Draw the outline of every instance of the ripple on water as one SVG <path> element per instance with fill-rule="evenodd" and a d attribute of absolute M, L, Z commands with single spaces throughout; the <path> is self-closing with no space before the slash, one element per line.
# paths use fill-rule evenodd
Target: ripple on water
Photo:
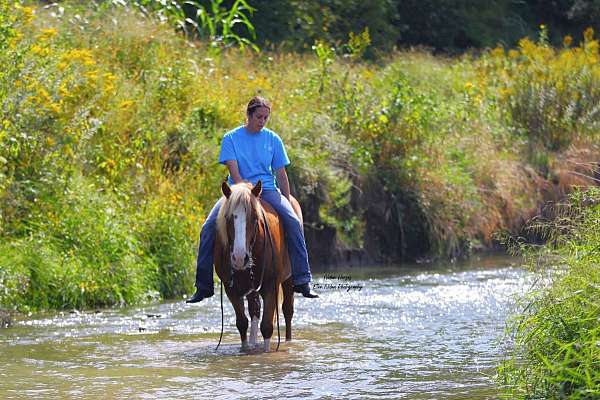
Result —
<path fill-rule="evenodd" d="M 4 331 L 0 341 L 0 391 L 14 397 L 79 397 L 83 392 L 86 398 L 193 398 L 208 391 L 213 398 L 336 398 L 352 399 L 375 398 L 491 398 L 497 392 L 491 378 L 494 366 L 504 349 L 499 342 L 512 295 L 523 290 L 529 278 L 526 273 L 516 268 L 458 269 L 454 268 L 429 272 L 409 272 L 397 269 L 375 273 L 352 270 L 347 273 L 362 290 L 323 290 L 320 300 L 296 299 L 294 342 L 282 344 L 281 351 L 268 353 L 258 350 L 241 353 L 231 305 L 226 305 L 225 335 L 221 347 L 215 351 L 221 324 L 219 297 L 215 296 L 198 306 L 172 302 L 131 309 L 104 310 L 100 313 L 59 314 L 20 322 L 16 327 Z M 274 350 L 277 339 L 275 334 L 271 344 Z"/>

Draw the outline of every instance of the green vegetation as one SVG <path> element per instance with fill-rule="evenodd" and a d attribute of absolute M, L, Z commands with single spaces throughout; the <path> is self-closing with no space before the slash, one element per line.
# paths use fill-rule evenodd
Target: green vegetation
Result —
<path fill-rule="evenodd" d="M 574 184 L 589 184 L 587 162 L 599 159 L 597 143 L 600 76 L 598 45 L 590 29 L 579 46 L 570 43 L 559 49 L 549 46 L 543 30 L 538 41 L 525 40 L 508 52 L 499 48 L 476 57 L 442 58 L 421 51 L 395 52 L 375 63 L 361 60 L 376 39 L 371 28 L 349 34 L 346 44 L 316 41 L 312 53 L 258 52 L 223 46 L 217 52 L 211 37 L 195 42 L 176 32 L 166 12 L 104 2 L 90 10 L 71 2 L 35 8 L 14 5 L 0 1 L 0 191 L 0 308 L 19 309 L 95 307 L 177 297 L 193 289 L 194 257 L 200 226 L 217 197 L 226 170 L 215 163 L 222 133 L 243 122 L 245 102 L 259 92 L 275 104 L 270 126 L 282 135 L 293 163 L 289 169 L 293 191 L 303 204 L 308 234 L 334 230 L 343 246 L 364 248 L 375 260 L 386 261 L 422 256 L 456 257 L 492 243 L 494 232 L 506 229 L 515 233 L 544 200 L 560 196 Z"/>
<path fill-rule="evenodd" d="M 552 222 L 537 223 L 531 227 L 549 240 L 548 244 L 537 250 L 528 249 L 529 264 L 540 276 L 534 289 L 528 296 L 524 313 L 514 321 L 511 331 L 516 343 L 516 354 L 500 368 L 500 380 L 509 387 L 510 398 L 545 399 L 594 399 L 600 397 L 600 249 L 600 192 L 596 187 L 587 191 L 578 192 L 571 196 L 569 203 L 558 209 L 558 217 Z"/>

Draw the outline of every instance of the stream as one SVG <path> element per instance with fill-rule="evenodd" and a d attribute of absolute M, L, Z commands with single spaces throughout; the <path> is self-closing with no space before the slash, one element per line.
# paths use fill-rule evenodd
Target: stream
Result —
<path fill-rule="evenodd" d="M 306 299 L 296 294 L 292 343 L 282 342 L 278 352 L 276 328 L 272 341 L 272 352 L 257 350 L 242 353 L 232 307 L 225 297 L 225 334 L 220 348 L 215 351 L 221 328 L 221 312 L 218 288 L 215 296 L 198 304 L 189 305 L 182 301 L 172 301 L 137 307 L 34 315 L 16 321 L 13 327 L 0 330 L 0 397 L 6 399 L 36 398 L 137 399 L 183 399 L 206 398 L 222 399 L 289 398 L 318 399 L 490 399 L 499 397 L 500 390 L 494 379 L 496 366 L 509 349 L 504 334 L 506 318 L 514 309 L 515 295 L 525 293 L 533 277 L 520 267 L 520 259 L 497 255 L 485 255 L 462 263 L 329 269 L 314 274 L 314 282 L 321 299 Z M 282 316 L 281 335 L 285 333 Z"/>

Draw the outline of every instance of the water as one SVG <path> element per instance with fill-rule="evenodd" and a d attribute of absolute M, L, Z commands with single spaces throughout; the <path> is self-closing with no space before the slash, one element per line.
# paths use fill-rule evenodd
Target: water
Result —
<path fill-rule="evenodd" d="M 315 282 L 320 286 L 321 299 L 313 300 L 295 297 L 294 342 L 282 343 L 279 351 L 241 353 L 232 307 L 225 298 L 225 333 L 222 346 L 215 352 L 221 324 L 219 294 L 197 305 L 171 302 L 136 308 L 34 316 L 0 332 L 0 398 L 83 398 L 186 399 L 211 397 L 217 399 L 291 398 L 322 399 L 478 399 L 498 398 L 499 390 L 493 379 L 496 363 L 508 349 L 502 338 L 506 316 L 511 310 L 514 295 L 525 291 L 531 279 L 530 275 L 518 267 L 518 259 L 488 256 L 458 265 L 420 266 L 416 269 L 394 267 L 332 270 L 315 275 Z M 276 332 L 271 346 L 274 351 L 277 340 Z"/>

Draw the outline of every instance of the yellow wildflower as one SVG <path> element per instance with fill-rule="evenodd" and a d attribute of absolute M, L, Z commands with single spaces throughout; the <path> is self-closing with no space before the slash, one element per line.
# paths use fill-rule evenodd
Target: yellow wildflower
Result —
<path fill-rule="evenodd" d="M 20 6 L 18 3 L 14 5 L 16 8 L 21 10 L 23 17 L 25 23 L 28 24 L 32 22 L 35 19 L 34 8 L 30 7 L 24 7 Z"/>
<path fill-rule="evenodd" d="M 573 39 L 570 35 L 568 35 L 563 38 L 563 44 L 565 47 L 569 47 L 572 43 Z"/>
<path fill-rule="evenodd" d="M 105 73 L 104 75 L 103 73 L 104 83 L 104 89 L 107 94 L 111 94 L 115 92 L 115 87 L 114 83 L 116 80 L 116 76 L 111 73 Z"/>
<path fill-rule="evenodd" d="M 103 74 L 103 78 L 107 81 L 111 83 L 115 81 L 116 80 L 116 76 L 109 72 Z"/>
<path fill-rule="evenodd" d="M 38 38 L 42 41 L 48 40 L 52 38 L 57 34 L 57 30 L 53 28 L 50 28 L 46 29 L 42 29 L 41 33 Z"/>
<path fill-rule="evenodd" d="M 509 88 L 501 88 L 500 91 L 500 97 L 504 99 L 505 99 L 512 95 L 512 90 Z"/>
<path fill-rule="evenodd" d="M 594 30 L 592 27 L 588 27 L 584 32 L 584 41 L 586 42 L 590 42 L 593 40 L 594 34 Z"/>
<path fill-rule="evenodd" d="M 505 53 L 504 54 L 504 49 L 500 46 L 498 46 L 492 50 L 491 53 L 492 57 L 497 58 L 503 58 Z"/>
<path fill-rule="evenodd" d="M 51 100 L 50 96 L 46 89 L 42 87 L 38 87 L 37 94 L 36 98 L 39 103 L 43 103 L 50 102 Z"/>
<path fill-rule="evenodd" d="M 57 114 L 60 113 L 61 109 L 60 104 L 54 103 L 55 102 L 51 102 L 46 105 L 46 107 L 47 109 Z"/>
<path fill-rule="evenodd" d="M 125 109 L 129 108 L 130 106 L 134 104 L 134 101 L 130 100 L 125 100 L 120 103 L 120 108 Z"/>
<path fill-rule="evenodd" d="M 86 77 L 87 77 L 91 80 L 96 80 L 97 78 L 98 70 L 94 70 L 86 73 Z"/>
<path fill-rule="evenodd" d="M 8 43 L 11 50 L 15 50 L 18 44 L 21 40 L 23 38 L 23 34 L 22 33 L 17 31 L 18 32 L 15 32 L 14 36 L 9 39 Z"/>
<path fill-rule="evenodd" d="M 95 61 L 94 61 L 92 52 L 87 49 L 74 49 L 66 52 L 62 55 L 61 60 L 63 63 L 80 62 L 83 64 L 88 66 L 95 65 Z"/>
<path fill-rule="evenodd" d="M 67 87 L 67 83 L 65 82 L 64 82 L 60 85 L 59 89 L 59 93 L 64 97 L 66 97 L 70 96 L 70 93 Z"/>
<path fill-rule="evenodd" d="M 48 55 L 48 49 L 35 44 L 33 45 L 32 45 L 30 49 L 32 53 L 43 57 L 47 55 Z"/>

